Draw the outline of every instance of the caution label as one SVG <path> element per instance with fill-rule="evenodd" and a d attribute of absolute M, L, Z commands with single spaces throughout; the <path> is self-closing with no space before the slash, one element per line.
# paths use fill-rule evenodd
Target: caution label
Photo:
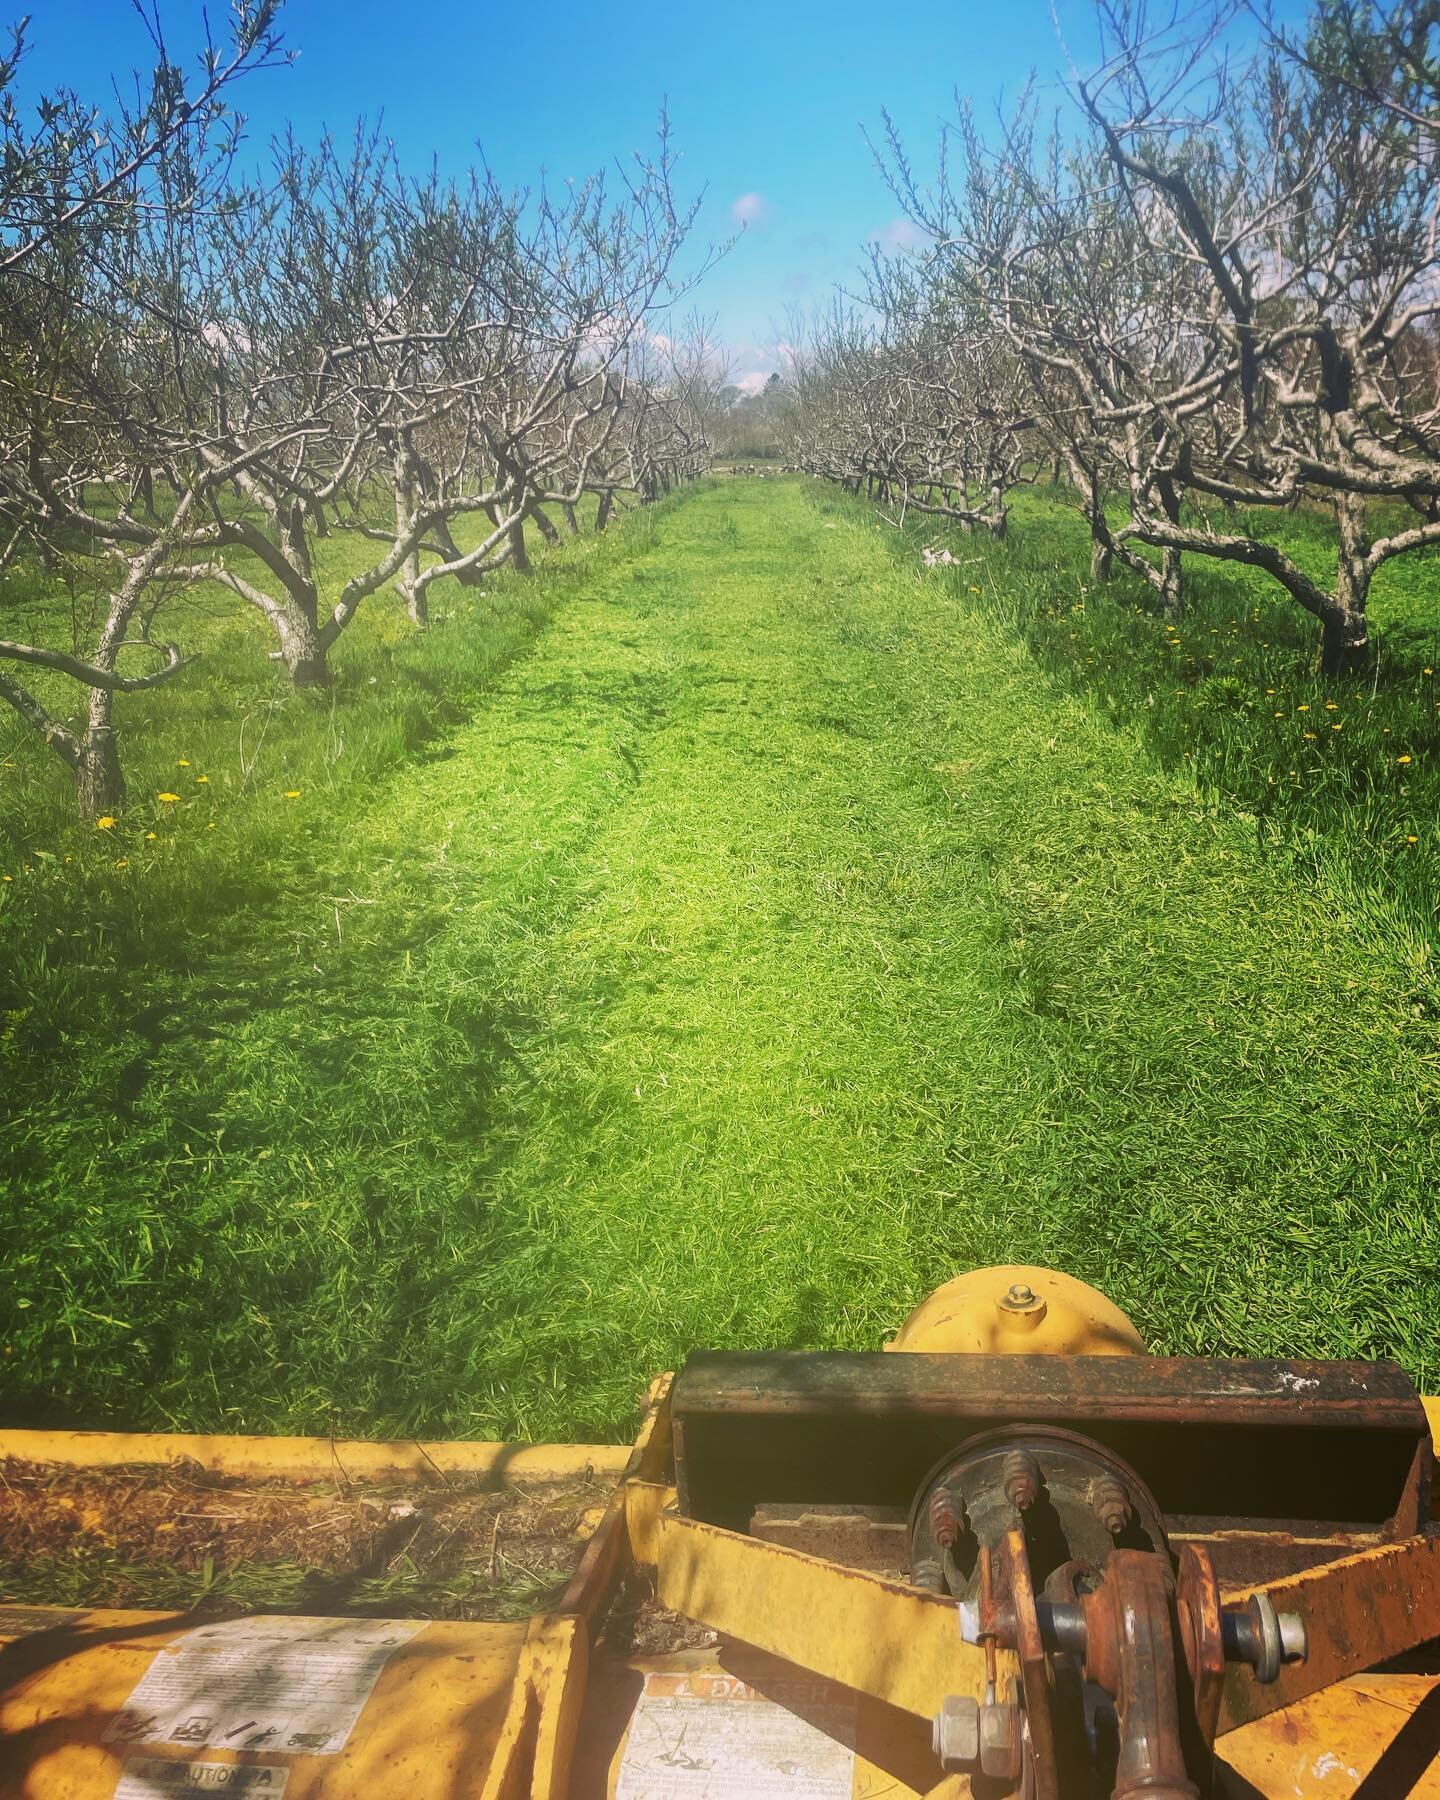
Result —
<path fill-rule="evenodd" d="M 289 1770 L 282 1766 L 244 1765 L 206 1761 L 184 1761 L 150 1757 L 131 1757 L 124 1762 L 114 1800 L 210 1800 L 218 1794 L 230 1797 L 244 1796 L 248 1800 L 274 1800 L 285 1792 Z"/>
<path fill-rule="evenodd" d="M 334 1754 L 342 1748 L 392 1653 L 425 1627 L 425 1623 L 385 1620 L 327 1621 L 274 1617 L 254 1617 L 198 1627 L 159 1651 L 105 1735 L 108 1741 L 313 1755 Z"/>
<path fill-rule="evenodd" d="M 854 1698 L 835 1684 L 806 1677 L 767 1679 L 764 1691 L 724 1672 L 649 1673 L 633 1715 L 614 1800 L 849 1800 L 854 1786 Z"/>

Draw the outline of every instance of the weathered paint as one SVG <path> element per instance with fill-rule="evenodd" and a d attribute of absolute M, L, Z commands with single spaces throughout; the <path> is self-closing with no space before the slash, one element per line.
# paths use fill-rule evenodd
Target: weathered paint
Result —
<path fill-rule="evenodd" d="M 383 1483 L 400 1480 L 437 1481 L 456 1474 L 500 1481 L 561 1479 L 587 1473 L 620 1477 L 632 1455 L 631 1445 L 534 1445 L 497 1442 L 366 1441 L 319 1438 L 10 1430 L 0 1432 L 0 1458 L 77 1468 L 102 1469 L 141 1464 L 199 1463 L 208 1473 L 252 1479 Z"/>

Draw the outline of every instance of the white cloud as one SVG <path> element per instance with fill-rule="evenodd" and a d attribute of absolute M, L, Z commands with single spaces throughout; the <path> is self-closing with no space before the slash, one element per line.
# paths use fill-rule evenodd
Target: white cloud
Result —
<path fill-rule="evenodd" d="M 763 370 L 753 370 L 737 377 L 733 385 L 743 393 L 752 396 L 758 393 L 764 388 L 770 377 L 770 372 Z"/>
<path fill-rule="evenodd" d="M 886 252 L 911 251 L 929 245 L 932 241 L 930 234 L 907 217 L 898 217 L 891 220 L 882 228 L 870 233 L 868 240 Z"/>
<path fill-rule="evenodd" d="M 769 214 L 769 206 L 763 195 L 756 192 L 741 193 L 735 200 L 730 209 L 732 218 L 736 223 L 745 226 L 762 223 Z"/>

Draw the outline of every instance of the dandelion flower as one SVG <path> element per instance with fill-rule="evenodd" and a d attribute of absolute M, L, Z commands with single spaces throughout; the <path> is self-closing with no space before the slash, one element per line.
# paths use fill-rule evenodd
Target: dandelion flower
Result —
<path fill-rule="evenodd" d="M 1327 700 L 1325 703 L 1325 708 L 1332 711 L 1337 709 L 1337 703 L 1332 700 Z"/>
<path fill-rule="evenodd" d="M 1343 730 L 1343 724 L 1336 722 L 1338 723 L 1332 723 L 1331 727 L 1332 731 L 1338 732 Z"/>
<path fill-rule="evenodd" d="M 1286 716 L 1280 711 L 1273 712 L 1273 718 L 1280 719 Z"/>
<path fill-rule="evenodd" d="M 979 586 L 972 584 L 968 590 L 973 594 L 980 594 L 982 590 Z"/>
<path fill-rule="evenodd" d="M 1303 734 L 1304 739 L 1312 741 L 1316 738 L 1317 734 L 1312 731 L 1308 731 Z"/>
<path fill-rule="evenodd" d="M 1433 674 L 1433 668 L 1429 667 L 1426 667 L 1421 670 L 1424 675 L 1428 676 Z"/>
<path fill-rule="evenodd" d="M 0 881 L 7 883 L 13 883 L 13 876 L 6 874 L 0 877 Z"/>
<path fill-rule="evenodd" d="M 1419 838 L 1415 835 L 1407 835 L 1405 840 L 1407 844 L 1416 844 Z"/>
<path fill-rule="evenodd" d="M 208 784 L 210 778 L 209 778 L 207 774 L 202 774 L 195 777 L 197 784 Z"/>
<path fill-rule="evenodd" d="M 168 804 L 178 802 L 180 797 L 176 794 L 171 792 L 160 792 L 157 796 L 160 802 Z"/>
<path fill-rule="evenodd" d="M 1308 712 L 1310 709 L 1308 703 L 1302 703 L 1297 707 L 1297 711 L 1302 712 Z"/>
<path fill-rule="evenodd" d="M 113 828 L 116 822 L 113 816 L 105 815 L 98 818 L 95 822 L 97 829 L 104 830 L 108 830 Z"/>
<path fill-rule="evenodd" d="M 183 768 L 191 766 L 189 759 L 182 759 L 184 758 L 178 760 L 178 766 Z"/>
<path fill-rule="evenodd" d="M 295 799 L 301 797 L 301 790 L 290 790 L 285 792 L 284 797 L 287 799 Z"/>
<path fill-rule="evenodd" d="M 125 869 L 129 867 L 128 859 L 121 859 L 116 862 L 116 869 Z"/>
<path fill-rule="evenodd" d="M 1397 764 L 1402 765 L 1407 765 L 1411 763 L 1412 759 L 1411 755 L 1407 754 L 1403 754 L 1397 757 Z"/>
<path fill-rule="evenodd" d="M 153 830 L 145 834 L 147 841 L 155 841 L 157 836 L 157 835 Z"/>
<path fill-rule="evenodd" d="M 1273 688 L 1269 688 L 1265 690 L 1267 697 L 1273 697 L 1277 691 Z"/>

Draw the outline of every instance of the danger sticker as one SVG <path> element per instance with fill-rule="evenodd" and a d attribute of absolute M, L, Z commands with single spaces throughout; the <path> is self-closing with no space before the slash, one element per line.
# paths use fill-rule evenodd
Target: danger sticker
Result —
<path fill-rule="evenodd" d="M 158 1652 L 106 1734 L 107 1741 L 311 1755 L 333 1754 L 341 1750 L 393 1652 L 426 1627 L 424 1622 L 370 1621 L 318 1621 L 294 1618 L 254 1617 L 197 1627 Z"/>
<path fill-rule="evenodd" d="M 243 1765 L 202 1761 L 183 1761 L 149 1757 L 130 1758 L 123 1764 L 114 1800 L 209 1800 L 213 1795 L 244 1796 L 251 1800 L 273 1800 L 284 1793 L 289 1771 L 281 1766 Z"/>
<path fill-rule="evenodd" d="M 854 1776 L 854 1701 L 844 1688 L 805 1677 L 767 1681 L 764 1691 L 735 1677 L 713 1672 L 650 1673 L 634 1711 L 614 1800 L 851 1800 Z"/>

